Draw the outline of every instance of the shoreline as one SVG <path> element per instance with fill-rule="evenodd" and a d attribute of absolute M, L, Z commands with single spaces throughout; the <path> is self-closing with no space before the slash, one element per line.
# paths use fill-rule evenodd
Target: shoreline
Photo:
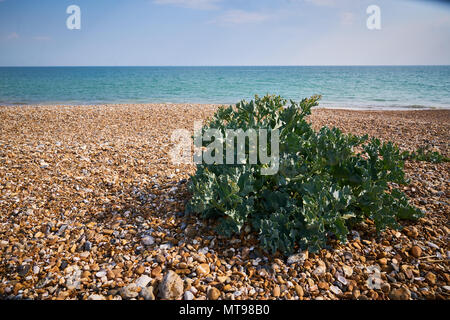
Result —
<path fill-rule="evenodd" d="M 193 121 L 210 117 L 218 106 L 197 104 L 136 104 L 124 105 L 3 107 L 0 113 L 0 299 L 87 299 L 96 300 L 182 298 L 186 300 L 223 299 L 239 300 L 250 299 L 316 300 L 357 299 L 389 300 L 398 299 L 450 299 L 450 269 L 448 265 L 448 234 L 450 164 L 406 161 L 405 171 L 410 183 L 402 187 L 412 203 L 426 212 L 425 217 L 416 222 L 402 222 L 404 229 L 399 231 L 389 229 L 378 235 L 370 221 L 356 228 L 345 244 L 329 239 L 330 248 L 315 254 L 302 252 L 289 258 L 265 253 L 259 249 L 257 235 L 248 232 L 228 238 L 219 237 L 214 229 L 215 222 L 184 214 L 185 201 L 190 197 L 185 183 L 196 168 L 191 165 L 175 165 L 170 162 L 171 134 L 175 129 L 193 130 Z M 421 146 L 430 146 L 448 157 L 450 136 L 450 110 L 360 111 L 318 109 L 309 116 L 315 130 L 327 124 L 360 135 L 366 133 L 384 140 L 391 140 L 405 150 L 413 150 Z M 368 286 L 371 274 L 366 271 L 377 267 L 380 271 L 382 285 L 378 288 Z M 163 285 L 168 277 L 177 285 L 176 293 Z"/>
<path fill-rule="evenodd" d="M 188 105 L 203 106 L 225 106 L 234 105 L 237 103 L 214 103 L 192 102 L 152 102 L 138 103 L 140 102 L 124 103 L 118 103 L 74 103 L 22 103 L 4 104 L 0 103 L 0 108 L 11 107 L 84 107 L 107 106 L 122 106 L 145 105 L 153 105 L 184 106 Z M 345 102 L 341 104 L 344 106 L 325 106 L 319 102 L 319 106 L 311 108 L 314 110 L 318 109 L 335 110 L 362 111 L 412 111 L 435 110 L 450 110 L 450 106 L 428 106 L 416 105 L 394 106 L 363 106 L 365 105 L 357 106 L 345 106 Z"/>

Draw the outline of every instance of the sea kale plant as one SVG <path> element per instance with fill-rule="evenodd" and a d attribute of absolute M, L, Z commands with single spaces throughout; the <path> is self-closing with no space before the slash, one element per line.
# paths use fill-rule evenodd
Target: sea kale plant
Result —
<path fill-rule="evenodd" d="M 401 154 L 403 160 L 418 161 L 422 161 L 434 163 L 450 162 L 449 158 L 436 151 L 432 151 L 427 148 L 423 147 L 419 147 L 416 151 L 411 152 L 405 151 Z"/>
<path fill-rule="evenodd" d="M 218 232 L 227 236 L 238 233 L 247 225 L 258 233 L 261 246 L 268 251 L 289 254 L 299 247 L 313 251 L 323 248 L 330 236 L 346 243 L 350 228 L 357 223 L 370 218 L 379 232 L 387 227 L 400 228 L 398 219 L 416 219 L 422 215 L 421 211 L 409 204 L 406 195 L 394 186 L 406 183 L 401 152 L 392 142 L 382 143 L 376 138 L 369 139 L 367 135 L 362 137 L 343 133 L 338 129 L 325 127 L 316 132 L 306 118 L 311 112 L 311 108 L 318 105 L 319 95 L 304 99 L 300 102 L 288 101 L 278 96 L 256 97 L 251 102 L 242 101 L 234 107 L 221 107 L 203 130 L 210 128 L 219 129 L 225 137 L 226 129 L 279 129 L 279 171 L 273 175 L 262 175 L 260 168 L 268 164 L 225 164 L 198 164 L 196 173 L 191 178 L 189 186 L 192 196 L 186 207 L 187 212 L 197 213 L 203 218 L 219 218 Z M 203 142 L 204 148 L 210 143 Z"/>

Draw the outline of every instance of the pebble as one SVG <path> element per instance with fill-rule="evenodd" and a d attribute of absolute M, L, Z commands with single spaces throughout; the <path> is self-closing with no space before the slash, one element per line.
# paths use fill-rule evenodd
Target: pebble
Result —
<path fill-rule="evenodd" d="M 370 222 L 358 224 L 358 231 L 353 230 L 347 245 L 331 239 L 330 246 L 315 254 L 302 251 L 287 257 L 273 256 L 260 250 L 254 235 L 245 230 L 243 237 L 224 238 L 218 236 L 209 223 L 192 214 L 182 215 L 188 195 L 186 185 L 177 182 L 188 179 L 194 167 L 187 166 L 173 167 L 167 158 L 170 131 L 196 118 L 211 115 L 212 107 L 174 105 L 169 108 L 130 105 L 125 108 L 120 106 L 58 107 L 21 108 L 20 112 L 8 107 L 0 109 L 8 117 L 0 117 L 0 127 L 5 128 L 0 134 L 0 169 L 8 168 L 7 180 L 1 186 L 0 211 L 12 213 L 4 217 L 0 244 L 2 272 L 0 292 L 5 298 L 38 299 L 149 299 L 162 298 L 161 286 L 170 269 L 177 272 L 183 284 L 176 285 L 175 299 L 207 299 L 211 287 L 216 288 L 223 299 L 268 299 L 279 289 L 279 296 L 288 299 L 386 299 L 409 294 L 400 287 L 408 288 L 411 299 L 446 299 L 450 292 L 448 265 L 446 204 L 435 196 L 445 195 L 448 179 L 447 164 L 432 164 L 424 162 L 405 162 L 405 169 L 413 186 L 406 190 L 408 195 L 415 189 L 412 203 L 420 203 L 428 215 L 418 221 L 400 222 L 407 225 L 401 233 L 389 229 L 376 235 Z M 325 110 L 316 110 L 311 119 L 317 124 L 333 119 L 339 126 L 352 122 L 351 131 L 364 133 L 371 128 L 366 121 L 375 121 L 382 130 L 371 132 L 383 138 L 399 139 L 397 132 L 414 138 L 397 140 L 401 148 L 415 148 L 419 142 L 413 132 L 425 134 L 424 139 L 441 145 L 443 152 L 448 153 L 441 123 L 427 122 L 428 130 L 419 130 L 383 113 L 367 113 L 363 119 L 355 112 L 329 113 Z M 368 266 L 380 265 L 380 290 L 367 288 Z M 422 119 L 430 116 L 412 111 L 408 117 Z M 413 255 L 414 246 L 422 248 L 420 254 Z M 153 141 L 151 149 L 142 141 Z M 340 274 L 345 281 L 336 280 L 335 274 Z M 51 119 L 41 128 L 42 119 Z M 37 144 L 43 144 L 37 157 Z M 41 160 L 46 169 L 38 170 Z M 56 150 L 55 141 L 63 141 Z"/>
<path fill-rule="evenodd" d="M 39 274 L 40 270 L 39 266 L 34 266 L 33 269 L 33 273 L 35 274 Z"/>
<path fill-rule="evenodd" d="M 137 274 L 143 274 L 145 271 L 145 267 L 143 265 L 139 265 L 136 269 L 137 270 L 135 270 Z"/>
<path fill-rule="evenodd" d="M 142 244 L 146 246 L 150 246 L 154 244 L 155 243 L 155 239 L 151 236 L 147 236 L 143 238 L 142 239 Z"/>
<path fill-rule="evenodd" d="M 438 246 L 435 244 L 429 241 L 425 242 L 427 243 L 429 247 L 434 248 L 432 249 L 440 250 L 439 246 Z"/>
<path fill-rule="evenodd" d="M 120 291 L 121 296 L 126 299 L 132 299 L 138 297 L 137 286 L 133 283 L 122 288 Z"/>
<path fill-rule="evenodd" d="M 336 277 L 338 281 L 344 285 L 347 285 L 348 283 L 347 279 L 340 275 L 339 275 Z"/>
<path fill-rule="evenodd" d="M 342 292 L 340 288 L 334 285 L 331 285 L 330 287 L 330 291 L 337 295 L 343 294 L 342 293 Z"/>
<path fill-rule="evenodd" d="M 160 284 L 159 291 L 161 298 L 165 299 L 174 300 L 178 300 L 182 297 L 184 289 L 183 281 L 176 273 L 171 270 L 169 270 L 164 276 L 163 280 Z"/>
<path fill-rule="evenodd" d="M 276 298 L 280 297 L 280 286 L 275 286 L 272 292 L 273 297 L 277 297 Z"/>
<path fill-rule="evenodd" d="M 307 258 L 308 260 L 308 251 L 303 252 L 299 253 L 289 256 L 287 260 L 287 264 L 290 265 L 296 263 L 303 263 Z"/>
<path fill-rule="evenodd" d="M 426 281 L 431 284 L 434 285 L 436 284 L 436 275 L 431 272 L 428 272 L 425 276 Z"/>
<path fill-rule="evenodd" d="M 217 300 L 220 296 L 220 292 L 217 288 L 213 287 L 209 288 L 209 289 L 207 293 L 207 296 L 209 300 Z"/>
<path fill-rule="evenodd" d="M 313 272 L 315 275 L 321 275 L 325 273 L 326 271 L 326 266 L 323 261 L 319 260 L 319 266 L 317 267 L 316 268 Z"/>
<path fill-rule="evenodd" d="M 92 243 L 90 241 L 86 241 L 84 244 L 84 250 L 86 251 L 90 251 L 92 248 Z"/>
<path fill-rule="evenodd" d="M 392 287 L 388 284 L 390 283 L 383 282 L 385 283 L 382 283 L 380 288 L 381 288 L 382 291 L 387 294 L 390 292 L 391 288 Z"/>
<path fill-rule="evenodd" d="M 193 300 L 195 298 L 193 293 L 190 291 L 186 291 L 184 294 L 184 300 Z"/>
<path fill-rule="evenodd" d="M 199 265 L 198 265 L 196 269 L 196 272 L 198 276 L 205 276 L 209 274 L 210 272 L 210 268 L 208 264 L 204 263 Z"/>
<path fill-rule="evenodd" d="M 411 253 L 415 258 L 419 258 L 422 254 L 422 249 L 418 246 L 413 246 L 411 249 Z"/>
<path fill-rule="evenodd" d="M 162 270 L 160 266 L 157 266 L 151 270 L 151 276 L 155 278 L 159 277 L 161 274 Z"/>
<path fill-rule="evenodd" d="M 140 292 L 139 291 L 140 296 L 144 298 L 144 300 L 155 300 L 155 297 L 153 291 L 153 287 L 145 287 L 143 288 L 142 288 Z"/>
<path fill-rule="evenodd" d="M 402 287 L 400 288 L 391 290 L 389 296 L 391 300 L 410 300 L 411 298 L 411 293 L 409 289 Z"/>
<path fill-rule="evenodd" d="M 19 266 L 18 270 L 18 274 L 21 276 L 23 276 L 27 275 L 30 269 L 30 265 L 26 264 L 24 265 Z"/>
<path fill-rule="evenodd" d="M 323 290 L 329 290 L 329 284 L 326 282 L 319 282 L 318 285 L 319 288 Z"/>
<path fill-rule="evenodd" d="M 142 275 L 135 281 L 136 286 L 143 288 L 148 286 L 147 285 L 151 282 L 152 279 L 148 276 L 146 275 Z"/>
<path fill-rule="evenodd" d="M 304 292 L 303 288 L 299 285 L 297 285 L 299 284 L 295 285 L 295 290 L 296 292 L 299 297 L 303 297 L 304 293 Z"/>
<path fill-rule="evenodd" d="M 346 277 L 351 277 L 353 273 L 353 268 L 349 266 L 344 265 L 342 268 Z"/>
<path fill-rule="evenodd" d="M 93 294 L 89 296 L 88 299 L 89 300 L 105 300 L 107 299 L 103 296 L 98 294 Z"/>

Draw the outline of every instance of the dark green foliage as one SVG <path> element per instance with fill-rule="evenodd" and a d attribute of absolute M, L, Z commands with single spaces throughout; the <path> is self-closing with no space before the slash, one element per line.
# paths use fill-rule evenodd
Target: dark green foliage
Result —
<path fill-rule="evenodd" d="M 406 160 L 417 161 L 423 161 L 427 162 L 436 163 L 449 162 L 450 160 L 449 158 L 443 155 L 436 151 L 431 151 L 426 148 L 422 147 L 411 153 L 405 150 L 402 154 L 402 159 Z"/>
<path fill-rule="evenodd" d="M 342 133 L 339 129 L 324 127 L 316 133 L 305 119 L 312 107 L 318 105 L 319 96 L 314 96 L 297 103 L 293 101 L 288 102 L 278 96 L 266 96 L 262 98 L 256 96 L 254 101 L 237 103 L 236 107 L 220 108 L 212 119 L 204 128 L 218 128 L 225 134 L 225 129 L 278 128 L 280 132 L 280 149 L 279 170 L 276 175 L 260 175 L 261 164 L 230 165 L 202 164 L 197 166 L 197 171 L 189 183 L 192 197 L 187 206 L 187 211 L 198 213 L 203 218 L 220 218 L 218 231 L 228 236 L 240 232 L 244 225 L 248 225 L 258 233 L 262 247 L 273 252 L 291 253 L 296 245 L 315 251 L 323 247 L 330 235 L 345 243 L 350 227 L 366 219 L 373 220 L 379 232 L 387 227 L 399 228 L 398 219 L 415 219 L 423 215 L 418 209 L 410 205 L 404 193 L 396 189 L 389 191 L 389 183 L 404 184 L 403 160 L 398 148 L 391 143 L 382 143 L 377 139 Z"/>

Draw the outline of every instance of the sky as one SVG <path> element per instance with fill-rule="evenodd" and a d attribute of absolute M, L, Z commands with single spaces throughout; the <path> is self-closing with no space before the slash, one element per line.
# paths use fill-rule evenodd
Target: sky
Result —
<path fill-rule="evenodd" d="M 450 65 L 450 5 L 440 1 L 400 0 L 38 0 L 0 0 L 0 66 L 136 66 L 261 65 Z M 377 5 L 380 9 L 381 30 L 368 30 L 366 22 L 370 15 L 366 12 L 368 5 Z M 79 6 L 81 13 L 81 29 L 69 30 L 65 24 L 70 15 L 65 10 L 71 5 Z"/>

